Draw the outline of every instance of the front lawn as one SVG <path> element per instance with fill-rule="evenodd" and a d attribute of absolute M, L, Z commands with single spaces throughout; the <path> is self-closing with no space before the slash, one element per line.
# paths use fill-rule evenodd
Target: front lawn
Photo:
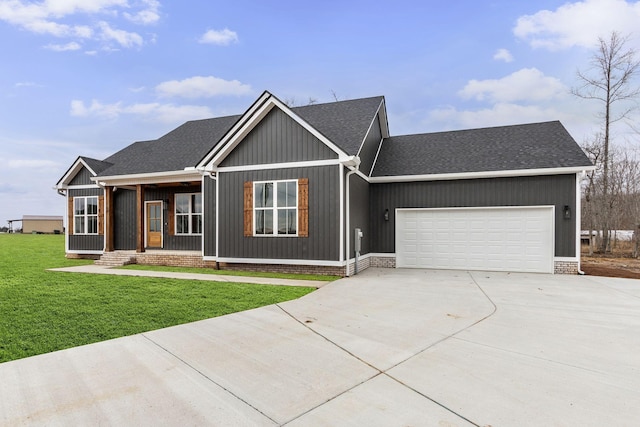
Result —
<path fill-rule="evenodd" d="M 90 263 L 90 261 L 64 259 L 64 235 L 39 235 L 1 234 L 0 239 L 0 363 L 34 355 L 222 315 L 294 299 L 311 292 L 314 288 L 178 280 L 170 279 L 50 272 L 45 269 Z"/>

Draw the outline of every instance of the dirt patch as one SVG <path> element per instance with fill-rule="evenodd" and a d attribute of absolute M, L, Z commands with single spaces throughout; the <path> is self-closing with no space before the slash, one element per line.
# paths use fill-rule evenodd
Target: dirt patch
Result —
<path fill-rule="evenodd" d="M 632 258 L 630 251 L 616 251 L 612 254 L 595 254 L 591 256 L 583 252 L 581 260 L 581 269 L 588 275 L 640 279 L 640 259 Z"/>

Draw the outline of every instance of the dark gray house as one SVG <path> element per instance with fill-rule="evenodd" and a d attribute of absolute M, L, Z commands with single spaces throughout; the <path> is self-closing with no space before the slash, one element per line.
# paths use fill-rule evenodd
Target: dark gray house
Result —
<path fill-rule="evenodd" d="M 102 258 L 102 262 L 129 262 L 233 268 L 323 272 L 347 275 L 370 266 L 573 273 L 579 271 L 580 175 L 593 166 L 560 122 L 556 122 L 390 137 L 383 96 L 290 108 L 266 91 L 242 115 L 190 121 L 156 140 L 137 142 L 101 161 L 80 156 L 57 183 L 57 190 L 67 198 L 66 256 Z"/>

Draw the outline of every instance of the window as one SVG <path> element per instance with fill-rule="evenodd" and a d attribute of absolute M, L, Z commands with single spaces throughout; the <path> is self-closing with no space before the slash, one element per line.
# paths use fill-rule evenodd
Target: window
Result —
<path fill-rule="evenodd" d="M 73 201 L 73 208 L 74 234 L 98 234 L 98 196 L 93 196 L 91 197 L 75 197 Z"/>
<path fill-rule="evenodd" d="M 297 235 L 298 231 L 298 184 L 296 180 L 290 181 L 260 182 L 254 183 L 254 207 L 255 235 Z"/>
<path fill-rule="evenodd" d="M 175 234 L 189 235 L 190 234 L 202 234 L 202 200 L 201 193 L 195 193 L 191 194 L 175 194 Z"/>

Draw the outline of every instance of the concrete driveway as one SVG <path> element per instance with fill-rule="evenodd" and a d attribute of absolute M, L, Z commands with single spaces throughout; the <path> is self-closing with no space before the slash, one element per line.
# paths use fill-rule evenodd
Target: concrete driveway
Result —
<path fill-rule="evenodd" d="M 56 425 L 385 426 L 507 426 L 540 425 L 567 426 L 638 425 L 640 411 L 640 281 L 589 277 L 451 271 L 370 269 L 360 275 L 335 282 L 296 301 L 6 363 L 0 365 L 0 425 Z"/>

